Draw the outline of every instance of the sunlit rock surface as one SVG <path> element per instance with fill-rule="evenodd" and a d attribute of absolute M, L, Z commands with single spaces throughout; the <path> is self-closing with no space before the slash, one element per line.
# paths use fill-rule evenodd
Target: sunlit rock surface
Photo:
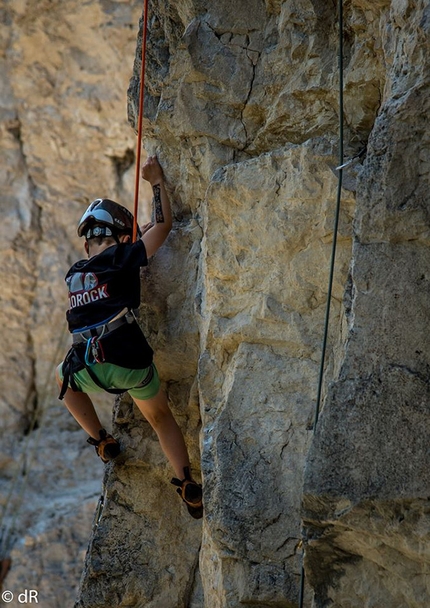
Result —
<path fill-rule="evenodd" d="M 57 453 L 57 499 L 69 494 L 72 507 L 78 494 L 86 498 L 74 509 L 55 509 L 52 529 L 42 537 L 57 548 L 37 580 L 49 588 L 77 516 L 79 537 L 67 570 L 67 597 L 73 597 L 84 545 L 90 541 L 76 604 L 80 608 L 120 606 L 172 608 L 297 607 L 303 551 L 306 577 L 305 608 L 424 607 L 428 605 L 428 397 L 429 341 L 427 337 L 429 216 L 428 205 L 428 2 L 354 0 L 344 6 L 344 71 L 345 159 L 367 150 L 344 174 L 322 409 L 316 434 L 312 430 L 321 352 L 338 174 L 338 17 L 336 5 L 320 1 L 187 2 L 150 4 L 145 97 L 144 144 L 149 153 L 157 153 L 164 167 L 175 219 L 170 238 L 143 272 L 140 321 L 154 350 L 163 385 L 189 445 L 195 475 L 204 482 L 205 514 L 203 522 L 192 521 L 169 482 L 172 475 L 153 432 L 126 397 L 115 404 L 113 427 L 126 452 L 125 463 L 102 468 L 69 418 L 55 403 L 55 388 L 49 388 L 48 409 L 36 470 L 43 480 L 49 449 Z M 89 199 L 106 192 L 131 205 L 133 184 L 132 162 L 140 65 L 140 39 L 131 75 L 140 8 L 129 3 L 18 3 L 5 12 L 1 115 L 4 193 L 2 250 L 3 310 L 7 318 L 3 352 L 5 441 L 1 460 L 5 478 L 13 479 L 17 446 L 44 394 L 64 314 L 63 274 L 79 250 L 74 223 Z M 23 523 L 13 550 L 16 563 L 4 583 L 25 581 L 26 558 L 39 564 L 33 538 L 48 522 L 47 492 L 40 495 L 36 518 L 28 507 L 29 536 Z M 91 536 L 92 510 L 101 492 L 105 506 Z M 125 123 L 126 88 L 130 126 Z"/>

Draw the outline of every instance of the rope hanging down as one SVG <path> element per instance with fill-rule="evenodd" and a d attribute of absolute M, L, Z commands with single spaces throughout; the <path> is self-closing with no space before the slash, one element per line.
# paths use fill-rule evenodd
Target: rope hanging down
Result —
<path fill-rule="evenodd" d="M 143 13 L 142 41 L 141 58 L 141 66 L 140 81 L 139 98 L 138 121 L 138 129 L 136 149 L 136 163 L 135 182 L 134 205 L 134 215 L 132 241 L 135 242 L 137 238 L 137 221 L 139 201 L 140 168 L 141 154 L 142 130 L 142 125 L 144 102 L 145 70 L 146 50 L 147 28 L 148 6 L 148 0 L 144 0 Z"/>
<path fill-rule="evenodd" d="M 338 155 L 339 159 L 337 193 L 334 224 L 333 231 L 333 239 L 330 266 L 324 328 L 318 387 L 313 430 L 315 432 L 318 421 L 321 399 L 327 343 L 328 332 L 330 316 L 330 307 L 332 296 L 333 283 L 339 221 L 344 160 L 344 141 L 343 128 L 344 119 L 343 86 L 343 0 L 339 0 L 338 6 L 339 16 L 338 31 L 339 37 L 338 48 L 339 84 L 339 146 Z"/>
<path fill-rule="evenodd" d="M 329 275 L 322 348 L 319 374 L 317 395 L 314 418 L 313 432 L 315 433 L 319 416 L 324 373 L 324 369 L 326 354 L 329 323 L 330 317 L 330 308 L 332 297 L 333 283 L 339 221 L 341 201 L 342 182 L 344 163 L 344 122 L 343 81 L 343 0 L 338 0 L 338 34 L 339 38 L 338 45 L 339 92 L 339 154 L 337 194 L 334 224 L 333 231 L 333 239 Z M 302 562 L 299 601 L 299 608 L 303 608 L 305 575 L 304 566 Z"/>

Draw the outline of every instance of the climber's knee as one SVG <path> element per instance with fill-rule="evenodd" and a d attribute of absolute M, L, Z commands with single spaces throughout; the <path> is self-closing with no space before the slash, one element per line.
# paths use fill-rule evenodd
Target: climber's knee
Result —
<path fill-rule="evenodd" d="M 155 430 L 162 428 L 170 423 L 174 418 L 168 405 L 167 398 L 163 390 L 159 390 L 158 394 L 153 398 L 145 400 L 141 400 L 134 398 L 135 403 L 143 415 Z"/>

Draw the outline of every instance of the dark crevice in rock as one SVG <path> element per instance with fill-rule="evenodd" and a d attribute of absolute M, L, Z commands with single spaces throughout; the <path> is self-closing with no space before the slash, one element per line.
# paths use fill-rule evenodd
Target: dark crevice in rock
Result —
<path fill-rule="evenodd" d="M 116 186 L 120 191 L 123 187 L 123 179 L 125 174 L 133 165 L 135 161 L 135 153 L 132 149 L 128 148 L 124 152 L 122 156 L 112 156 L 111 159 L 113 165 L 116 178 Z"/>
<path fill-rule="evenodd" d="M 16 140 L 20 142 L 21 146 L 21 150 L 22 152 L 21 130 L 21 124 L 20 119 L 17 118 L 7 121 L 6 126 L 7 131 L 8 131 L 14 136 Z"/>
<path fill-rule="evenodd" d="M 247 54 L 248 58 L 252 65 L 252 75 L 247 96 L 244 103 L 243 107 L 241 111 L 241 121 L 244 129 L 245 135 L 245 143 L 242 148 L 243 151 L 245 151 L 250 143 L 248 140 L 248 134 L 243 114 L 251 97 L 255 80 L 256 74 L 256 67 L 262 53 L 258 53 L 258 57 L 256 61 L 251 58 L 248 53 L 249 49 L 247 49 Z"/>
<path fill-rule="evenodd" d="M 31 362 L 32 373 L 27 395 L 26 402 L 25 413 L 23 419 L 24 426 L 23 431 L 23 435 L 26 436 L 30 434 L 34 431 L 39 428 L 42 413 L 40 410 L 40 401 L 37 390 L 35 381 L 36 375 L 36 364 L 33 347 L 28 347 L 33 354 Z M 31 341 L 30 335 L 27 340 Z"/>

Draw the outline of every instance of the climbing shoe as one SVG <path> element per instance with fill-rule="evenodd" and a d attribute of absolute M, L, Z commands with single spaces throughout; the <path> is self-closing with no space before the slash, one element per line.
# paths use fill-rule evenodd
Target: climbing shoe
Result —
<path fill-rule="evenodd" d="M 105 464 L 106 463 L 116 458 L 120 454 L 121 450 L 119 443 L 109 434 L 108 434 L 104 428 L 99 431 L 100 440 L 97 440 L 91 437 L 87 438 L 87 442 L 92 445 L 95 446 L 95 450 L 97 454 Z"/>
<path fill-rule="evenodd" d="M 198 519 L 202 518 L 203 514 L 202 491 L 201 485 L 196 483 L 191 477 L 189 467 L 184 467 L 184 478 L 181 482 L 178 478 L 174 478 L 170 481 L 173 485 L 178 486 L 177 492 L 186 504 L 188 511 L 193 518 Z"/>

